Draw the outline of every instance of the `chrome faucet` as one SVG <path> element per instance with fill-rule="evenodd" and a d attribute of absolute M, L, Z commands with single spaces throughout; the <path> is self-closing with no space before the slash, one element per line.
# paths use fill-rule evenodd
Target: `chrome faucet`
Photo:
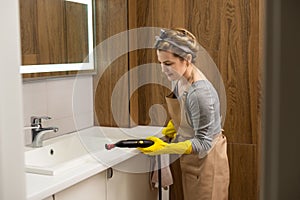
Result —
<path fill-rule="evenodd" d="M 32 116 L 31 119 L 31 123 L 32 131 L 31 129 L 32 135 L 32 144 L 29 146 L 34 147 L 42 147 L 43 138 L 46 133 L 51 132 L 57 132 L 58 130 L 58 128 L 56 127 L 47 127 L 43 128 L 42 125 L 42 120 L 47 120 L 51 119 L 51 118 L 47 116 L 41 117 Z"/>

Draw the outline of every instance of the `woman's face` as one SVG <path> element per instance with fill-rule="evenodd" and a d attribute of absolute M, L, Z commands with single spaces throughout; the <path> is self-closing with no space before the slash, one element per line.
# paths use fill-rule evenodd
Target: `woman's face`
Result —
<path fill-rule="evenodd" d="M 187 62 L 186 60 L 182 60 L 178 57 L 176 57 L 170 52 L 161 50 L 157 50 L 157 54 L 159 63 L 161 64 L 162 70 L 166 75 L 169 81 L 172 81 L 177 80 L 182 77 L 185 72 L 187 67 L 186 62 Z"/>

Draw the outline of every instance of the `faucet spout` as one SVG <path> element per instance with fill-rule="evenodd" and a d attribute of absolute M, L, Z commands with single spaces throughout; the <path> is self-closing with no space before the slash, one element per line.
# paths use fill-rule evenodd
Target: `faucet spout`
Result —
<path fill-rule="evenodd" d="M 43 143 L 43 139 L 46 133 L 53 132 L 57 132 L 58 130 L 58 128 L 56 127 L 47 127 L 45 128 L 41 128 L 33 129 L 32 132 L 33 134 L 31 147 L 42 147 Z"/>

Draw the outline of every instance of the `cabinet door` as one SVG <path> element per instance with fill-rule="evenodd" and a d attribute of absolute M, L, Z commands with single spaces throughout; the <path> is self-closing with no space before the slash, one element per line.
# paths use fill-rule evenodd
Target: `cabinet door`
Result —
<path fill-rule="evenodd" d="M 121 200 L 119 199 L 126 200 L 156 200 L 157 198 L 157 190 L 152 190 L 150 189 L 149 180 L 149 174 L 147 173 L 127 173 L 116 170 L 113 170 L 113 174 L 112 177 L 107 180 L 107 200 Z"/>
<path fill-rule="evenodd" d="M 85 199 L 90 200 L 106 200 L 106 172 L 102 172 L 83 181 L 54 195 L 55 196 L 55 200 L 81 200 Z"/>

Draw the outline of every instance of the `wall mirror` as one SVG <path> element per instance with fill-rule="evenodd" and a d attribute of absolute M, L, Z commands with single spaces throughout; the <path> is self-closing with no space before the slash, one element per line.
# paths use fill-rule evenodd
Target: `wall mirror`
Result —
<path fill-rule="evenodd" d="M 93 41 L 93 0 L 19 0 L 20 4 L 20 22 L 21 40 L 22 64 L 20 67 L 20 73 L 24 74 L 50 72 L 80 71 L 84 70 L 89 71 L 94 70 Z"/>

